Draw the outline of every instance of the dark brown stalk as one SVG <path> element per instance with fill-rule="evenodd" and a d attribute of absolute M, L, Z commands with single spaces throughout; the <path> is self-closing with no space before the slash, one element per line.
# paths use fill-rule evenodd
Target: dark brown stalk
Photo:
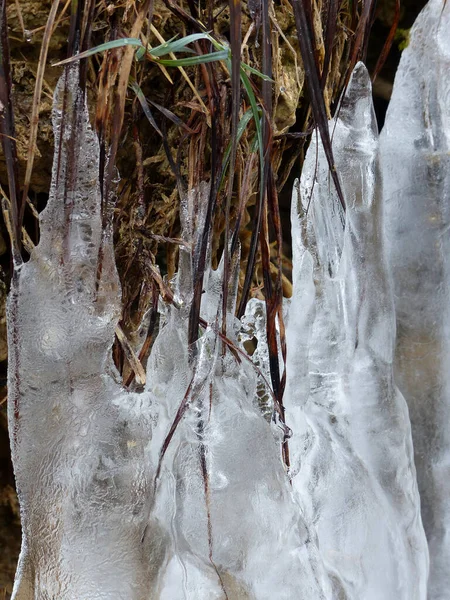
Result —
<path fill-rule="evenodd" d="M 359 18 L 354 40 L 352 47 L 345 84 L 346 88 L 352 72 L 358 60 L 364 60 L 367 47 L 369 30 L 370 30 L 372 11 L 377 0 L 364 0 L 363 5 L 362 13 Z"/>
<path fill-rule="evenodd" d="M 334 40 L 336 35 L 339 6 L 339 0 L 328 0 L 327 7 L 327 14 L 324 39 L 325 45 L 325 54 L 322 72 L 321 75 L 321 86 L 322 94 L 325 89 L 332 55 L 333 53 L 333 48 Z"/>
<path fill-rule="evenodd" d="M 268 303 L 266 297 L 267 315 L 267 339 L 272 336 L 272 342 L 269 344 L 269 357 L 270 361 L 272 382 L 277 386 L 274 390 L 278 403 L 281 421 L 285 426 L 285 410 L 283 402 L 283 398 L 286 381 L 286 344 L 283 314 L 282 264 L 282 231 L 277 191 L 272 170 L 270 169 L 268 183 L 268 207 L 272 218 L 272 222 L 275 233 L 277 252 L 277 270 L 275 286 L 272 285 L 271 296 Z M 288 441 L 284 439 L 282 445 L 282 451 L 283 457 L 286 467 L 290 467 Z M 278 356 L 278 336 L 280 341 L 280 347 L 284 365 L 282 376 L 280 380 L 280 368 Z M 272 352 L 276 352 L 272 359 L 270 352 L 272 346 Z M 278 321 L 279 334 L 277 337 L 277 322 Z M 269 264 L 269 278 L 270 276 L 270 262 Z M 271 320 L 269 324 L 269 314 Z"/>
<path fill-rule="evenodd" d="M 345 211 L 345 201 L 337 172 L 335 167 L 326 111 L 318 70 L 315 57 L 315 45 L 308 20 L 305 8 L 305 0 L 291 0 L 294 12 L 297 30 L 297 35 L 299 42 L 305 73 L 306 80 L 311 99 L 311 106 L 315 122 L 319 130 L 325 153 L 335 187 L 341 204 Z"/>
<path fill-rule="evenodd" d="M 240 319 L 244 315 L 249 295 L 255 267 L 257 250 L 264 204 L 265 200 L 265 183 L 264 168 L 263 168 L 259 178 L 259 194 L 258 201 L 256 205 L 256 211 L 254 217 L 254 224 L 251 237 L 249 254 L 248 256 L 244 282 L 240 301 L 237 313 L 237 317 Z M 264 133 L 269 130 L 264 129 Z"/>
<path fill-rule="evenodd" d="M 271 162 L 272 154 L 272 132 L 271 128 L 272 114 L 272 86 L 271 81 L 263 80 L 261 93 L 264 109 L 264 115 L 262 127 L 263 132 L 264 154 L 264 168 L 262 173 L 260 173 L 260 191 L 255 218 L 255 224 L 252 231 L 249 254 L 242 293 L 237 314 L 239 319 L 243 316 L 248 299 L 255 266 L 258 240 L 261 229 L 261 223 L 266 200 L 268 173 Z M 269 0 L 262 0 L 261 10 L 262 26 L 262 72 L 270 78 L 272 78 L 272 70 L 271 33 L 269 14 Z"/>
<path fill-rule="evenodd" d="M 12 95 L 12 87 L 10 65 L 10 59 L 8 39 L 8 31 L 6 9 L 6 0 L 1 0 L 0 5 L 0 132 L 6 165 L 9 189 L 10 209 L 12 222 L 11 233 L 12 257 L 16 268 L 22 263 L 21 253 L 22 223 L 23 210 L 20 201 L 19 190 L 18 164 Z"/>
<path fill-rule="evenodd" d="M 266 190 L 266 203 L 264 207 L 264 215 L 261 232 L 261 247 L 267 319 L 266 324 L 266 332 L 268 343 L 270 371 L 274 394 L 281 413 L 281 421 L 285 422 L 283 400 L 284 376 L 280 382 L 280 373 L 278 340 L 276 324 L 277 316 L 282 315 L 282 233 L 278 202 L 272 167 L 272 92 L 271 82 L 263 79 L 262 88 L 263 101 L 266 111 L 266 118 L 263 125 L 263 131 L 265 147 L 264 189 Z M 263 73 L 272 79 L 272 69 L 271 32 L 269 14 L 269 0 L 262 0 L 262 35 Z M 269 212 L 272 218 L 272 224 L 276 235 L 277 253 L 277 275 L 274 287 L 272 280 L 270 266 L 270 250 L 268 220 Z M 285 465 L 289 467 L 289 458 L 287 444 L 285 441 L 282 448 Z M 281 344 L 285 361 L 285 342 L 282 338 Z M 284 326 L 280 330 L 284 334 Z"/>
<path fill-rule="evenodd" d="M 164 0 L 164 3 L 171 12 L 178 17 L 185 23 L 195 32 L 205 32 L 206 28 L 197 19 L 190 15 L 173 0 Z"/>
<path fill-rule="evenodd" d="M 373 83 L 383 67 L 391 49 L 395 36 L 398 26 L 400 18 L 400 12 L 401 4 L 400 0 L 396 0 L 395 5 L 395 9 L 393 22 L 386 40 L 376 64 L 373 74 L 372 79 L 372 83 Z"/>
<path fill-rule="evenodd" d="M 237 138 L 238 132 L 240 101 L 240 77 L 241 55 L 241 41 L 242 37 L 241 26 L 241 4 L 240 0 L 229 0 L 230 12 L 230 29 L 231 51 L 231 107 L 232 111 L 231 132 L 231 138 L 232 142 L 230 160 L 228 185 L 225 212 L 225 234 L 223 256 L 224 254 L 224 271 L 222 305 L 222 332 L 226 336 L 226 328 L 228 297 L 228 291 L 230 275 L 230 250 L 229 246 L 230 238 L 230 217 L 231 203 L 235 174 L 235 169 L 238 140 Z"/>
<path fill-rule="evenodd" d="M 193 264 L 193 299 L 189 316 L 188 343 L 193 349 L 193 344 L 197 341 L 200 313 L 201 298 L 203 289 L 204 272 L 206 267 L 206 259 L 208 247 L 211 236 L 214 211 L 217 203 L 217 197 L 221 155 L 218 125 L 218 117 L 220 105 L 220 97 L 211 64 L 201 66 L 206 89 L 209 97 L 209 103 L 211 115 L 211 177 L 208 204 L 203 228 L 199 237 L 198 243 L 194 249 Z"/>
<path fill-rule="evenodd" d="M 153 338 L 154 331 L 157 324 L 159 291 L 156 283 L 152 280 L 151 284 L 152 286 L 152 295 L 150 309 L 150 315 L 149 324 L 145 341 L 139 353 L 138 357 L 141 364 L 143 365 L 148 356 Z M 134 372 L 131 371 L 128 377 L 124 382 L 125 387 L 129 387 L 133 381 L 135 376 Z"/>

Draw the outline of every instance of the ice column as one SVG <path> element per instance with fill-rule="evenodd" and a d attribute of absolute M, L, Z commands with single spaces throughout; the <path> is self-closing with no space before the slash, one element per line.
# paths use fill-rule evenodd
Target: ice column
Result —
<path fill-rule="evenodd" d="M 372 105 L 370 79 L 361 62 L 355 68 L 336 120 L 330 123 L 336 165 L 346 202 L 345 215 L 333 187 L 322 146 L 314 141 L 308 151 L 300 186 L 294 189 L 292 211 L 294 293 L 287 322 L 288 378 L 286 393 L 287 423 L 295 431 L 290 443 L 294 489 L 316 527 L 320 552 L 334 583 L 334 597 L 352 600 L 425 600 L 428 554 L 421 522 L 407 406 L 393 381 L 393 357 L 395 326 L 394 309 L 384 256 L 380 214 L 380 189 L 377 172 L 377 129 Z"/>
<path fill-rule="evenodd" d="M 177 306 L 170 307 L 163 327 L 154 345 L 148 367 L 148 392 L 160 409 L 156 436 L 160 436 L 159 449 L 163 447 L 180 407 L 186 402 L 186 409 L 162 458 L 160 478 L 157 483 L 155 504 L 166 511 L 166 519 L 170 524 L 174 550 L 160 584 L 158 599 L 163 600 L 323 600 L 331 598 L 329 583 L 315 544 L 315 536 L 309 529 L 295 501 L 281 460 L 280 445 L 258 404 L 257 388 L 258 374 L 252 363 L 227 345 L 224 350 L 218 332 L 221 322 L 223 268 L 207 269 L 202 304 L 202 316 L 209 324 L 194 348 L 187 349 L 187 319 L 190 297 L 192 255 L 183 252 L 176 287 Z M 200 187 L 189 195 L 182 207 L 182 219 L 187 247 L 195 248 L 197 243 L 189 232 L 202 230 L 191 226 L 192 219 L 203 222 L 195 207 L 206 206 L 207 190 Z M 238 347 L 237 332 L 241 325 L 234 318 L 237 278 L 236 270 L 230 285 L 227 337 L 234 347 Z"/>
<path fill-rule="evenodd" d="M 422 517 L 430 549 L 430 562 L 429 600 L 444 600 L 450 597 L 450 265 L 450 5 L 440 0 L 431 0 L 419 16 L 410 34 L 410 42 L 402 56 L 380 141 L 387 248 L 393 274 L 397 320 L 396 379 L 408 403 L 411 418 L 415 458 L 422 508 Z"/>
<path fill-rule="evenodd" d="M 14 466 L 21 509 L 23 539 L 13 596 L 14 600 L 134 600 L 142 600 L 150 588 L 160 551 L 152 546 L 155 536 L 147 535 L 148 545 L 140 543 L 148 521 L 149 469 L 145 462 L 145 452 L 151 433 L 151 406 L 145 406 L 145 399 L 125 392 L 117 382 L 110 358 L 114 332 L 120 313 L 120 289 L 115 266 L 110 231 L 102 233 L 101 200 L 99 182 L 99 143 L 90 126 L 84 96 L 78 85 L 77 67 L 67 68 L 57 86 L 53 111 L 55 154 L 49 203 L 41 216 L 41 241 L 15 278 L 8 304 L 10 354 L 9 373 L 9 414 Z"/>

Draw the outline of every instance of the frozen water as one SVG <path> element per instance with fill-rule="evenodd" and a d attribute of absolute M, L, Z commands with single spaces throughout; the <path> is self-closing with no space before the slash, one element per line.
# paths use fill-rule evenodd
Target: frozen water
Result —
<path fill-rule="evenodd" d="M 427 547 L 421 523 L 408 413 L 405 402 L 393 381 L 394 310 L 383 251 L 380 212 L 381 207 L 377 171 L 377 133 L 372 104 L 370 83 L 366 68 L 360 63 L 355 69 L 336 121 L 331 123 L 335 158 L 346 201 L 345 230 L 342 224 L 343 216 L 326 164 L 323 148 L 312 143 L 306 159 L 300 187 L 294 188 L 292 207 L 294 293 L 287 322 L 287 342 L 288 346 L 286 404 L 288 425 L 295 431 L 290 443 L 294 488 L 316 528 L 320 552 L 334 584 L 334 597 L 356 600 L 424 600 L 428 562 Z"/>
<path fill-rule="evenodd" d="M 217 271 L 207 269 L 201 315 L 212 324 L 200 338 L 195 352 L 187 353 L 187 321 L 183 306 L 170 309 L 166 324 L 155 341 L 148 367 L 148 390 L 153 402 L 160 407 L 158 427 L 154 438 L 161 436 L 155 448 L 161 448 L 183 401 L 189 405 L 164 455 L 156 495 L 164 506 L 172 537 L 174 551 L 161 578 L 160 600 L 196 600 L 200 599 L 261 600 L 276 598 L 280 600 L 330 598 L 329 585 L 315 544 L 315 540 L 294 500 L 280 455 L 280 447 L 260 409 L 257 393 L 258 371 L 244 358 L 238 359 L 228 350 L 224 355 L 217 331 L 220 322 L 222 264 Z M 240 324 L 233 317 L 238 272 L 234 272 L 230 293 L 230 316 L 227 332 L 232 344 L 236 345 Z M 183 282 L 190 282 L 183 271 L 193 262 L 187 255 L 182 261 L 177 287 L 180 298 L 190 297 L 183 290 Z M 186 246 L 196 248 L 197 241 L 184 228 Z M 194 193 L 186 202 L 199 206 Z M 201 187 L 196 193 L 202 195 Z"/>
<path fill-rule="evenodd" d="M 10 353 L 9 380 L 12 400 L 9 404 L 13 458 L 21 509 L 23 540 L 13 598 L 19 600 L 142 599 L 151 582 L 153 564 L 148 560 L 151 549 L 143 547 L 141 540 L 148 518 L 149 472 L 144 463 L 145 450 L 151 434 L 150 407 L 143 398 L 125 392 L 116 381 L 110 358 L 114 332 L 120 313 L 120 289 L 113 256 L 112 241 L 108 230 L 102 241 L 101 202 L 99 183 L 99 144 L 90 126 L 84 96 L 79 88 L 76 68 L 69 68 L 57 85 L 53 113 L 55 153 L 50 199 L 41 219 L 41 240 L 28 262 L 22 266 L 9 298 L 9 341 L 14 350 Z M 102 263 L 101 273 L 98 267 L 99 256 Z"/>
<path fill-rule="evenodd" d="M 202 327 L 194 347 L 188 347 L 188 323 L 210 186 L 204 182 L 181 199 L 182 246 L 172 305 L 160 306 L 160 328 L 148 362 L 146 388 L 141 394 L 124 391 L 110 357 L 120 310 L 120 292 L 107 213 L 114 198 L 103 198 L 99 184 L 99 143 L 91 127 L 76 68 L 67 68 L 56 89 L 54 106 L 55 154 L 50 199 L 41 217 L 41 239 L 28 262 L 16 270 L 9 299 L 9 414 L 12 450 L 22 515 L 23 540 L 13 600 L 425 600 L 427 592 L 428 549 L 422 525 L 407 404 L 394 383 L 395 311 L 384 246 L 378 138 L 367 71 L 358 63 L 335 121 L 330 123 L 337 169 L 346 201 L 346 212 L 338 201 L 318 135 L 310 144 L 300 185 L 294 187 L 292 212 L 294 297 L 287 306 L 287 423 L 292 431 L 290 472 L 281 462 L 280 441 L 283 431 L 276 419 L 271 392 L 264 303 L 252 299 L 241 322 L 235 316 L 239 261 L 232 263 L 226 319 L 227 341 L 220 334 L 222 323 L 223 263 L 214 271 L 207 256 L 201 307 Z M 448 598 L 450 550 L 447 527 L 450 502 L 448 443 L 450 340 L 448 250 L 450 50 L 448 36 L 450 9 L 432 0 L 417 23 L 400 68 L 381 141 L 383 188 L 389 256 L 393 267 L 398 318 L 397 375 L 411 411 L 424 519 L 432 556 L 429 600 Z"/>
<path fill-rule="evenodd" d="M 161 309 L 162 328 L 154 344 L 148 365 L 146 390 L 140 395 L 128 393 L 120 386 L 111 358 L 111 348 L 120 311 L 120 289 L 114 261 L 111 231 L 103 228 L 102 205 L 107 210 L 111 199 L 102 199 L 99 184 L 99 143 L 89 124 L 84 95 L 79 90 L 77 68 L 68 68 L 57 86 L 54 105 L 55 153 L 50 199 L 41 217 L 41 240 L 28 262 L 17 272 L 9 301 L 10 369 L 10 417 L 14 463 L 22 514 L 23 543 L 14 591 L 14 600 L 120 600 L 194 600 L 215 598 L 260 600 L 323 599 L 331 597 L 328 582 L 313 536 L 295 501 L 271 425 L 261 409 L 258 391 L 261 371 L 236 349 L 224 351 L 220 337 L 223 269 L 206 268 L 201 316 L 209 324 L 194 348 L 188 348 L 187 330 L 193 290 L 192 284 L 209 191 L 205 183 L 183 197 L 181 216 L 185 245 L 181 250 L 174 305 Z M 241 324 L 234 318 L 238 272 L 234 263 L 226 317 L 229 343 L 238 349 Z M 259 334 L 262 370 L 267 356 L 261 332 L 265 316 L 260 312 Z"/>
<path fill-rule="evenodd" d="M 450 184 L 450 5 L 440 0 L 431 0 L 419 16 L 410 34 L 410 43 L 402 56 L 380 141 L 387 246 L 393 274 L 397 320 L 396 379 L 409 405 L 422 510 L 422 517 L 430 549 L 430 562 L 429 600 L 450 598 L 450 437 L 450 274 L 449 270 Z"/>

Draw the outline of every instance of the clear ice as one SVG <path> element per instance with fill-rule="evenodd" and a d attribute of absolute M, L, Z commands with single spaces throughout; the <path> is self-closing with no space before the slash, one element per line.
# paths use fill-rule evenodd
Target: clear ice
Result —
<path fill-rule="evenodd" d="M 99 183 L 99 142 L 89 123 L 85 97 L 79 88 L 77 67 L 67 67 L 56 89 L 53 112 L 55 151 L 50 200 L 40 219 L 41 237 L 28 262 L 16 268 L 8 303 L 9 367 L 9 416 L 12 452 L 21 509 L 23 540 L 12 600 L 426 600 L 450 599 L 450 547 L 448 527 L 450 506 L 449 418 L 450 327 L 448 253 L 450 152 L 450 8 L 439 0 L 431 0 L 417 21 L 400 66 L 386 123 L 379 142 L 367 71 L 361 63 L 356 66 L 336 117 L 330 124 L 336 167 L 345 199 L 345 211 L 336 195 L 321 142 L 313 135 L 300 182 L 294 186 L 292 206 L 293 298 L 285 303 L 287 349 L 286 426 L 279 420 L 271 393 L 264 303 L 252 299 L 241 322 L 235 316 L 239 260 L 232 260 L 226 316 L 222 316 L 223 263 L 214 271 L 207 255 L 198 341 L 188 347 L 188 328 L 195 270 L 210 188 L 206 181 L 181 198 L 180 217 L 183 237 L 172 305 L 161 303 L 159 329 L 148 362 L 144 391 L 125 391 L 110 354 L 122 306 L 109 219 L 113 197 L 104 198 Z M 289 433 L 290 467 L 284 466 L 279 446 Z M 430 546 L 431 574 L 427 592 Z M 226 322 L 226 343 L 220 332 Z"/>
<path fill-rule="evenodd" d="M 418 18 L 410 34 L 409 45 L 402 54 L 384 127 L 380 137 L 380 152 L 383 182 L 385 236 L 393 276 L 397 322 L 396 380 L 409 405 L 423 522 L 430 550 L 430 574 L 428 600 L 450 599 L 450 270 L 450 5 L 440 0 L 430 0 Z"/>
<path fill-rule="evenodd" d="M 120 312 L 120 288 L 114 260 L 111 232 L 102 233 L 101 198 L 99 183 L 99 143 L 90 126 L 84 96 L 78 86 L 77 68 L 67 69 L 57 86 L 53 111 L 55 154 L 49 203 L 41 216 L 41 238 L 29 261 L 21 266 L 10 295 L 8 308 L 10 356 L 9 373 L 9 413 L 13 461 L 21 509 L 23 538 L 13 595 L 13 600 L 142 600 L 147 592 L 153 575 L 153 565 L 141 540 L 148 520 L 151 479 L 144 459 L 151 432 L 151 407 L 146 405 L 146 398 L 126 393 L 120 385 L 111 360 L 111 348 Z M 102 263 L 101 273 L 98 268 L 100 256 Z"/>
<path fill-rule="evenodd" d="M 304 598 L 329 599 L 328 585 L 314 539 L 294 499 L 280 456 L 280 444 L 257 403 L 258 373 L 248 359 L 238 359 L 228 349 L 224 354 L 217 330 L 221 323 L 222 265 L 215 271 L 208 269 L 204 286 L 205 292 L 202 304 L 202 316 L 210 325 L 189 353 L 187 342 L 187 313 L 190 297 L 192 256 L 183 252 L 176 287 L 179 308 L 168 309 L 167 320 L 153 347 L 148 368 L 148 390 L 153 404 L 159 407 L 158 430 L 162 440 L 154 447 L 160 449 L 183 400 L 189 405 L 162 460 L 161 475 L 157 483 L 157 497 L 165 498 L 166 520 L 171 526 L 173 553 L 161 578 L 160 600 L 258 600 Z M 182 209 L 184 237 L 189 247 L 196 247 L 197 241 L 191 232 L 201 232 L 202 215 L 192 216 L 206 204 L 207 186 L 189 195 Z M 241 325 L 234 317 L 237 277 L 236 269 L 230 286 L 227 336 L 236 348 L 239 344 L 238 335 Z"/>
<path fill-rule="evenodd" d="M 99 143 L 90 125 L 84 96 L 79 88 L 76 67 L 69 68 L 57 86 L 53 114 L 56 145 L 50 200 L 41 217 L 41 239 L 28 262 L 18 269 L 9 300 L 10 370 L 10 419 L 13 457 L 22 516 L 23 541 L 13 596 L 14 600 L 156 600 L 242 600 L 330 598 L 324 569 L 313 536 L 295 501 L 280 455 L 279 439 L 257 403 L 258 372 L 247 357 L 222 350 L 219 334 L 222 270 L 207 269 L 201 316 L 210 324 L 193 349 L 187 346 L 188 311 L 192 300 L 192 267 L 203 224 L 208 185 L 192 190 L 182 202 L 183 233 L 188 249 L 182 250 L 173 306 L 161 308 L 161 328 L 149 359 L 146 388 L 141 394 L 124 391 L 111 359 L 111 348 L 120 312 L 120 289 L 114 261 L 111 231 L 103 229 L 102 208 L 112 200 L 102 198 L 99 183 Z M 237 270 L 231 282 L 227 319 L 229 342 L 238 346 L 239 322 L 234 318 Z M 181 410 L 178 426 L 173 426 Z"/>
<path fill-rule="evenodd" d="M 353 73 L 336 119 L 330 125 L 336 164 L 346 202 L 345 216 L 335 192 L 322 146 L 313 141 L 308 151 L 300 184 L 294 188 L 292 206 L 293 268 L 294 290 L 287 321 L 287 358 L 286 419 L 294 433 L 290 441 L 293 487 L 317 533 L 319 550 L 333 584 L 333 597 L 351 600 L 419 600 L 424 598 L 428 566 L 428 552 L 421 522 L 407 405 L 394 383 L 393 364 L 395 326 L 392 296 L 382 241 L 381 196 L 378 175 L 378 136 L 373 109 L 369 76 L 363 64 L 359 62 Z"/>

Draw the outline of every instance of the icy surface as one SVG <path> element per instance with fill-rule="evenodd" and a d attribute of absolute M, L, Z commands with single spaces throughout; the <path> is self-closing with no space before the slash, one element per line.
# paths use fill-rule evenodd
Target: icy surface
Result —
<path fill-rule="evenodd" d="M 54 105 L 55 153 L 50 199 L 41 217 L 41 238 L 29 261 L 16 272 L 8 302 L 9 362 L 9 416 L 13 457 L 22 515 L 23 540 L 13 600 L 426 600 L 429 552 L 422 524 L 407 404 L 394 383 L 395 311 L 384 245 L 378 139 L 367 72 L 361 63 L 355 68 L 336 120 L 330 123 L 336 165 L 346 202 L 345 212 L 336 196 L 321 143 L 313 137 L 300 183 L 294 187 L 292 211 L 293 265 L 293 299 L 284 306 L 287 319 L 287 383 L 285 399 L 291 462 L 289 471 L 281 461 L 280 442 L 288 431 L 277 418 L 271 390 L 264 303 L 252 299 L 241 322 L 235 316 L 239 260 L 235 257 L 231 268 L 226 319 L 222 319 L 223 263 L 214 271 L 207 255 L 198 342 L 188 347 L 188 328 L 193 288 L 210 189 L 204 182 L 181 199 L 182 238 L 173 304 L 160 306 L 160 328 L 149 357 L 145 390 L 139 394 L 124 391 L 110 355 L 120 311 L 120 293 L 108 216 L 113 198 L 102 198 L 99 182 L 99 148 L 78 83 L 76 66 L 68 68 L 57 86 Z M 403 58 L 381 142 L 383 186 L 389 256 L 393 266 L 398 324 L 397 377 L 411 409 L 424 520 L 433 559 L 428 600 L 448 599 L 450 552 L 448 525 L 450 505 L 449 408 L 450 337 L 448 247 L 450 85 L 449 8 L 433 0 L 421 15 Z M 227 340 L 219 333 L 225 320 Z"/>
<path fill-rule="evenodd" d="M 141 540 L 148 519 L 149 473 L 144 464 L 144 451 L 150 437 L 150 407 L 145 405 L 145 399 L 124 392 L 114 378 L 110 357 L 115 328 L 120 312 L 120 292 L 109 232 L 102 242 L 101 203 L 98 181 L 99 146 L 90 126 L 83 96 L 78 86 L 76 68 L 71 68 L 58 84 L 53 112 L 56 145 L 50 199 L 41 219 L 41 240 L 28 262 L 22 267 L 9 299 L 9 341 L 14 350 L 10 355 L 9 382 L 11 393 L 9 405 L 13 458 L 22 516 L 23 540 L 13 598 L 19 600 L 142 599 L 151 586 L 153 565 Z M 98 271 L 99 254 L 102 261 L 102 271 Z"/>
<path fill-rule="evenodd" d="M 163 498 L 172 537 L 174 552 L 162 577 L 159 599 L 164 600 L 264 600 L 321 599 L 330 598 L 329 585 L 311 533 L 294 499 L 280 455 L 280 446 L 260 408 L 257 393 L 259 373 L 248 360 L 236 358 L 227 348 L 225 355 L 216 328 L 220 322 L 222 266 L 216 271 L 207 269 L 201 315 L 212 324 L 202 335 L 195 349 L 188 353 L 186 306 L 182 302 L 190 297 L 185 288 L 193 258 L 187 254 L 181 258 L 177 287 L 181 308 L 170 308 L 167 320 L 154 345 L 148 368 L 148 390 L 154 403 L 160 407 L 157 435 L 163 436 L 155 447 L 161 448 L 183 400 L 189 405 L 179 423 L 162 461 L 161 475 L 157 485 L 157 497 Z M 233 317 L 237 278 L 236 272 L 230 291 L 230 315 L 227 332 L 231 342 L 237 346 L 237 333 L 241 325 Z M 201 189 L 188 198 L 181 221 L 189 222 L 187 215 L 195 213 L 195 206 L 206 206 L 196 196 L 203 196 Z M 198 241 L 188 236 L 188 245 L 195 248 Z"/>
<path fill-rule="evenodd" d="M 292 208 L 294 294 L 289 312 L 287 327 L 288 349 L 286 403 L 288 425 L 295 431 L 290 443 L 294 488 L 316 528 L 321 555 L 334 582 L 334 597 L 356 600 L 424 600 L 428 561 L 427 548 L 421 522 L 407 407 L 393 380 L 394 310 L 382 246 L 379 187 L 377 183 L 377 133 L 371 98 L 370 82 L 365 66 L 358 64 L 353 74 L 336 123 L 330 123 L 335 157 L 346 201 L 345 230 L 342 225 L 344 218 L 329 174 L 323 149 L 319 146 L 316 159 L 316 143 L 309 148 L 299 189 L 294 189 Z"/>
<path fill-rule="evenodd" d="M 76 68 L 70 68 L 57 85 L 54 110 L 56 148 L 50 200 L 41 218 L 41 241 L 16 278 L 9 301 L 10 367 L 10 418 L 14 463 L 22 512 L 23 542 L 13 600 L 210 600 L 215 598 L 233 600 L 321 600 L 331 597 L 328 580 L 316 546 L 314 532 L 308 527 L 294 498 L 281 457 L 279 440 L 262 408 L 258 391 L 266 355 L 262 340 L 263 314 L 259 326 L 261 370 L 238 349 L 241 324 L 234 318 L 237 284 L 236 263 L 230 285 L 227 332 L 233 352 L 220 341 L 223 268 L 206 270 L 201 315 L 208 325 L 193 348 L 188 348 L 187 331 L 192 294 L 192 274 L 196 264 L 209 190 L 205 183 L 182 199 L 181 217 L 185 246 L 180 249 L 179 271 L 174 286 L 175 304 L 161 309 L 161 328 L 148 361 L 146 390 L 140 394 L 127 393 L 121 386 L 111 360 L 111 347 L 120 311 L 120 292 L 110 230 L 103 231 L 101 208 L 110 199 L 102 199 L 98 182 L 100 146 L 90 126 L 84 97 L 79 89 Z"/>
<path fill-rule="evenodd" d="M 418 18 L 411 32 L 409 45 L 403 53 L 380 142 L 387 246 L 394 279 L 398 337 L 396 355 L 396 378 L 409 406 L 412 428 L 423 521 L 430 548 L 430 563 L 429 600 L 450 599 L 450 274 L 449 270 L 450 242 L 449 236 L 450 220 L 450 5 L 439 0 L 431 0 Z"/>

